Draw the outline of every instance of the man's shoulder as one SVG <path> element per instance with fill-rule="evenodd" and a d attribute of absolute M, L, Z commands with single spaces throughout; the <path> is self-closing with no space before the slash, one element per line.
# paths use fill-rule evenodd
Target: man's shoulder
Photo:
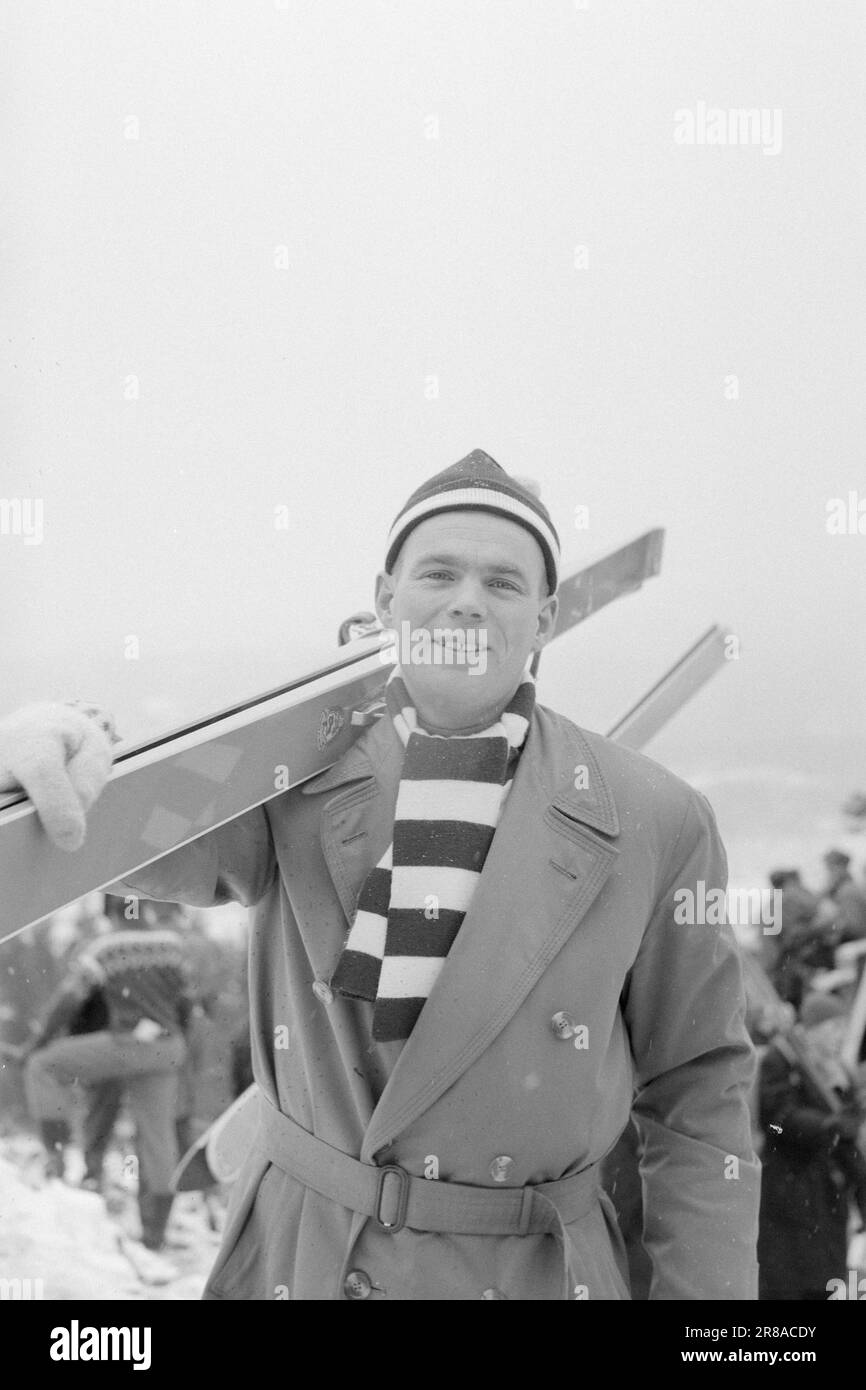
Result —
<path fill-rule="evenodd" d="M 642 816 L 669 821 L 673 816 L 682 822 L 690 805 L 705 811 L 711 809 L 705 796 L 681 777 L 646 755 L 576 723 L 549 707 L 537 704 L 536 717 L 546 754 L 561 762 L 575 753 L 576 766 L 581 764 L 580 752 L 585 752 L 588 764 L 586 774 L 590 779 L 594 772 L 605 780 L 615 802 L 621 820 Z"/>

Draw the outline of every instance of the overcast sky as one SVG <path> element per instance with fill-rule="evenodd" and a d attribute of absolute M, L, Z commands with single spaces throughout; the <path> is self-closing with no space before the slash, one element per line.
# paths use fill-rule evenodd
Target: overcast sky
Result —
<path fill-rule="evenodd" d="M 23 0 L 3 8 L 2 498 L 42 505 L 40 543 L 29 543 L 10 508 L 0 540 L 2 587 L 0 713 L 36 696 L 96 698 L 115 710 L 125 735 L 197 714 L 292 674 L 311 650 L 331 647 L 341 617 L 369 603 L 388 525 L 413 488 L 476 446 L 514 472 L 536 476 L 562 536 L 565 572 L 655 523 L 668 528 L 663 575 L 546 654 L 540 697 L 578 721 L 604 730 L 715 619 L 740 636 L 742 652 L 650 750 L 674 763 L 706 753 L 738 765 L 770 747 L 797 761 L 827 741 L 856 748 L 851 777 L 862 782 L 866 693 L 866 470 L 863 445 L 864 74 L 866 11 L 861 3 L 603 3 L 599 0 L 346 0 L 49 4 Z M 712 109 L 763 112 L 747 139 L 713 144 Z M 827 504 L 852 492 L 863 502 L 863 534 L 828 534 Z M 589 507 L 589 529 L 574 527 L 579 506 Z"/>

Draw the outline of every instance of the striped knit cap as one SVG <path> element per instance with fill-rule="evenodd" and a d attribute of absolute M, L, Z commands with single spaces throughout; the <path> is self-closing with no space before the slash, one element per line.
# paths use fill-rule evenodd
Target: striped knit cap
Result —
<path fill-rule="evenodd" d="M 396 730 L 406 748 L 396 803 L 392 842 L 363 885 L 349 936 L 330 983 L 337 993 L 374 1002 L 372 1037 L 382 1042 L 408 1037 L 442 968 L 474 895 L 526 735 L 535 699 L 535 681 L 527 673 L 498 720 L 487 729 L 472 735 L 434 735 L 421 728 L 398 665 L 386 685 L 386 704 Z"/>
<path fill-rule="evenodd" d="M 537 540 L 544 557 L 549 593 L 554 593 L 557 587 L 560 556 L 560 541 L 546 507 L 521 481 L 510 476 L 483 450 L 475 449 L 467 456 L 426 482 L 413 493 L 397 517 L 388 536 L 385 570 L 390 573 L 405 539 L 419 523 L 434 515 L 451 510 L 484 510 L 504 517 L 525 527 Z"/>

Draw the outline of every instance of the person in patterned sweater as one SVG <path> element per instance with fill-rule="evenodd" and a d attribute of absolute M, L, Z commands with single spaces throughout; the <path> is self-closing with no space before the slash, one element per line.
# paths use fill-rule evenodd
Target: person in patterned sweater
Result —
<path fill-rule="evenodd" d="M 182 939 L 175 931 L 134 922 L 93 939 L 73 960 L 66 978 L 50 1000 L 28 1051 L 25 1080 L 28 1105 L 48 1153 L 48 1174 L 63 1177 L 63 1143 L 67 1133 L 66 1118 L 73 1089 L 113 1081 L 123 1086 L 135 1122 L 139 1175 L 139 1206 L 143 1241 L 151 1250 L 162 1247 L 173 1198 L 169 1181 L 178 1159 L 175 1119 L 179 1078 L 187 1053 L 185 1034 L 191 1003 Z M 92 995 L 99 993 L 108 1015 L 104 1029 L 70 1036 L 66 1031 Z"/>

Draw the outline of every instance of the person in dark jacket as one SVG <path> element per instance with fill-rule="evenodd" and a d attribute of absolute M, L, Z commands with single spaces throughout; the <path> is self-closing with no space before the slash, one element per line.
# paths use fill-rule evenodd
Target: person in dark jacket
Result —
<path fill-rule="evenodd" d="M 765 1134 L 758 1246 L 760 1300 L 827 1300 L 830 1279 L 845 1278 L 850 1200 L 866 1220 L 866 1162 L 856 1140 L 864 1120 L 837 1057 L 845 1026 L 844 1008 L 836 998 L 812 993 L 805 998 L 801 1014 L 807 1040 L 838 1091 L 844 1107 L 833 1113 L 780 1035 L 765 1051 L 760 1070 L 760 1121 Z"/>
<path fill-rule="evenodd" d="M 68 976 L 50 1001 L 26 1061 L 25 1086 L 31 1115 L 37 1120 L 48 1155 L 57 1155 L 66 1137 L 66 1118 L 71 1088 L 115 1083 L 125 1091 L 136 1123 L 139 1178 L 139 1206 L 144 1244 L 153 1249 L 161 1248 L 172 1204 L 171 1176 L 179 1158 L 175 1126 L 179 1074 L 186 1058 L 185 1030 L 189 1014 L 188 980 L 181 939 L 174 931 L 143 928 L 137 920 L 132 926 L 95 937 L 73 961 Z M 70 1036 L 69 1024 L 98 990 L 109 1014 L 104 1029 Z"/>
<path fill-rule="evenodd" d="M 850 871 L 850 856 L 842 851 L 833 848 L 824 857 L 827 878 L 822 905 L 831 921 L 835 944 L 839 944 L 866 939 L 866 893 L 855 881 Z"/>
<path fill-rule="evenodd" d="M 831 926 L 820 919 L 818 898 L 801 883 L 799 870 L 781 869 L 772 872 L 769 877 L 772 888 L 782 893 L 781 922 L 783 931 L 778 939 L 778 954 L 770 969 L 771 977 L 782 999 L 799 1009 L 815 971 L 832 969 L 834 965 L 835 938 Z"/>

